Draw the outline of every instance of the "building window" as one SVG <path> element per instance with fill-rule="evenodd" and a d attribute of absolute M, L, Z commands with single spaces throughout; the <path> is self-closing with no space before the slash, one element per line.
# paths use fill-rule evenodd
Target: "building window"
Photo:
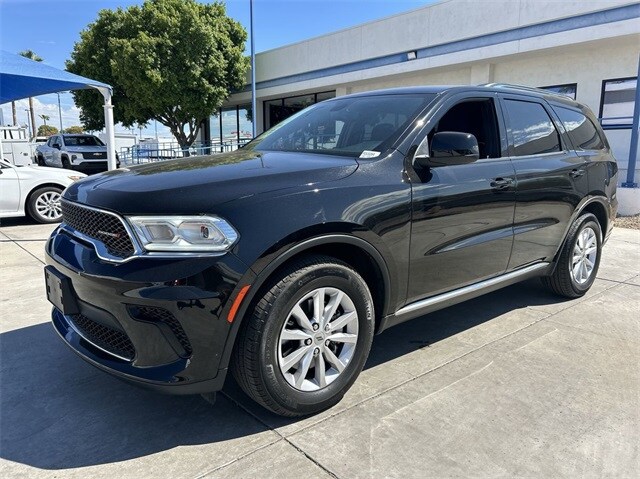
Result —
<path fill-rule="evenodd" d="M 602 84 L 602 89 L 600 109 L 600 115 L 602 126 L 631 127 L 633 118 L 635 99 L 637 84 L 637 76 L 627 78 L 604 80 Z"/>
<path fill-rule="evenodd" d="M 576 99 L 577 89 L 577 83 L 570 83 L 572 84 L 567 84 L 544 86 L 539 88 L 553 92 L 559 94 L 566 96 L 574 100 Z"/>
<path fill-rule="evenodd" d="M 274 126 L 290 116 L 307 107 L 318 102 L 335 97 L 335 91 L 322 92 L 276 99 L 264 101 L 264 129 L 266 130 Z"/>

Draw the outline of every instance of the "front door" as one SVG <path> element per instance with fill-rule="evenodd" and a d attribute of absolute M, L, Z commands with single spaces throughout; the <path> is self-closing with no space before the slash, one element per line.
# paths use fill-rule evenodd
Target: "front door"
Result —
<path fill-rule="evenodd" d="M 473 134 L 478 139 L 480 160 L 469 164 L 434 167 L 416 172 L 421 179 L 412 182 L 412 227 L 410 253 L 410 272 L 407 303 L 465 286 L 504 273 L 507 267 L 512 247 L 515 198 L 515 172 L 507 154 L 507 145 L 496 95 L 479 93 L 471 98 L 455 98 L 441 109 L 434 119 L 436 123 L 423 140 L 428 142 L 436 132 L 453 131 Z"/>

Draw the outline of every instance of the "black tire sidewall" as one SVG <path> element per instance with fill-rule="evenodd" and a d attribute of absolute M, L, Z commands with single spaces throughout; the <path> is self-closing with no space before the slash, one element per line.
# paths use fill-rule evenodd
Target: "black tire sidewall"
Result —
<path fill-rule="evenodd" d="M 591 215 L 587 215 L 583 220 L 571 239 L 568 250 L 567 249 L 565 263 L 563 267 L 567 268 L 572 287 L 576 293 L 582 295 L 591 288 L 596 278 L 601 257 L 602 247 L 602 234 L 600 226 L 596 218 Z M 596 231 L 597 251 L 596 261 L 589 280 L 583 284 L 576 283 L 571 270 L 572 264 L 573 251 L 579 237 L 583 230 L 588 227 Z"/>
<path fill-rule="evenodd" d="M 310 414 L 330 407 L 339 401 L 357 378 L 365 363 L 370 349 L 374 331 L 373 301 L 363 279 L 346 267 L 340 265 L 324 264 L 299 276 L 285 287 L 270 309 L 260 344 L 261 374 L 269 394 L 283 407 L 299 414 Z M 301 298 L 315 289 L 325 286 L 340 289 L 350 297 L 356 308 L 359 323 L 358 338 L 353 358 L 337 379 L 326 387 L 316 391 L 304 392 L 293 388 L 282 375 L 278 363 L 279 337 L 284 323 L 290 311 Z"/>

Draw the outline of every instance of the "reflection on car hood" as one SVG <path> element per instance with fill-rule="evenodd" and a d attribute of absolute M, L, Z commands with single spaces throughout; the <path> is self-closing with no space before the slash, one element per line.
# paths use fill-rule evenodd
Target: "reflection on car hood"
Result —
<path fill-rule="evenodd" d="M 215 205 L 236 199 L 282 189 L 304 185 L 312 189 L 315 184 L 347 177 L 357 169 L 358 163 L 354 158 L 292 152 L 260 152 L 242 149 L 235 152 L 204 157 L 185 158 L 142 165 L 108 172 L 90 177 L 76 183 L 66 190 L 65 197 L 71 200 L 125 214 L 194 214 L 212 212 Z"/>

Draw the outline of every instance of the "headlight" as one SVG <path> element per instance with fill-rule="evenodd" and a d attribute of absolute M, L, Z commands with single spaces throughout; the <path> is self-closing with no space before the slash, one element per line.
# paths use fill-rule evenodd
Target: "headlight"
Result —
<path fill-rule="evenodd" d="M 165 217 L 135 216 L 128 219 L 143 247 L 148 251 L 183 252 L 194 252 L 203 251 L 216 252 L 228 250 L 238 238 L 238 234 L 232 226 L 224 220 L 215 216 L 187 216 Z"/>

